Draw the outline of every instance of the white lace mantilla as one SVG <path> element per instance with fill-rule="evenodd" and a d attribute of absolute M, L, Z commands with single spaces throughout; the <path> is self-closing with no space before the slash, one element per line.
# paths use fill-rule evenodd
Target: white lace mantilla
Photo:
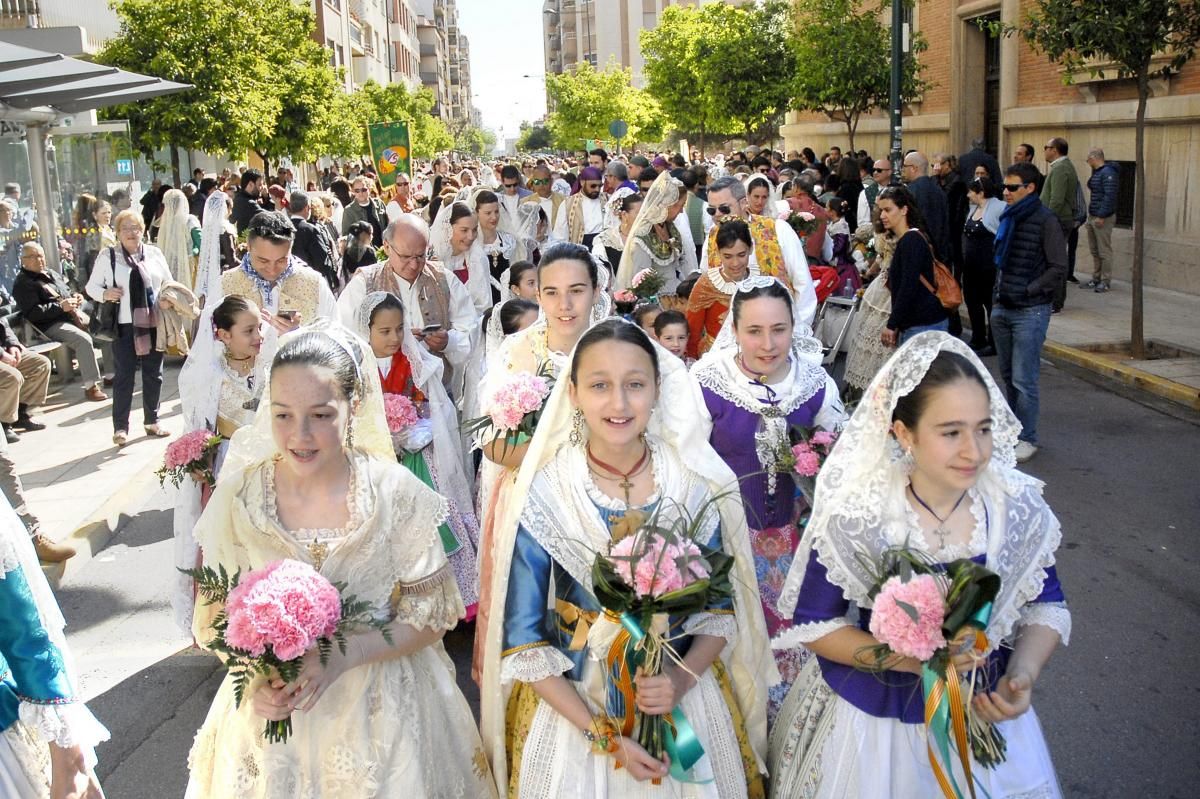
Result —
<path fill-rule="evenodd" d="M 552 676 L 559 676 L 571 670 L 574 664 L 571 660 L 554 646 L 546 644 L 519 650 L 504 657 L 501 666 L 501 680 L 504 685 L 514 681 L 533 683 Z"/>
<path fill-rule="evenodd" d="M 775 393 L 777 402 L 773 405 L 764 402 L 766 396 L 760 396 L 763 384 L 758 383 L 745 376 L 735 362 L 736 352 L 723 352 L 701 360 L 692 373 L 698 383 L 724 399 L 748 412 L 760 415 L 767 413 L 787 416 L 810 399 L 827 384 L 827 373 L 820 367 L 793 356 L 788 377 L 776 384 L 767 384 Z"/>

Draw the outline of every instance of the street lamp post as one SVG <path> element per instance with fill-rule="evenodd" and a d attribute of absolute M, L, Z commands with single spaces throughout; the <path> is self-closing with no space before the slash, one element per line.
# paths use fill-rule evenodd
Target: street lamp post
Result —
<path fill-rule="evenodd" d="M 903 0 L 891 0 L 891 66 L 889 103 L 890 107 L 891 149 L 890 156 L 893 172 L 893 180 L 901 174 L 902 150 L 901 82 L 904 65 L 903 16 Z"/>

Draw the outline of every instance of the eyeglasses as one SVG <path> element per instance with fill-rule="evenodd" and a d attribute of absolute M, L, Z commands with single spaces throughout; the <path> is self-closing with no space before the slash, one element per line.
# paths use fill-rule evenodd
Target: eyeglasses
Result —
<path fill-rule="evenodd" d="M 118 229 L 118 233 L 136 233 L 140 235 L 143 231 L 140 227 L 133 225 L 123 225 Z"/>
<path fill-rule="evenodd" d="M 711 216 L 715 216 L 719 213 L 723 215 L 729 215 L 733 209 L 731 205 L 727 204 L 721 204 L 715 207 L 713 206 L 707 206 L 705 210 Z"/>
<path fill-rule="evenodd" d="M 368 189 L 364 188 L 358 188 L 353 190 L 354 194 L 364 193 L 368 193 Z"/>
<path fill-rule="evenodd" d="M 1003 189 L 1013 194 L 1023 188 L 1026 184 L 1022 183 L 1014 184 L 1007 184 L 1007 183 L 1003 185 Z"/>
<path fill-rule="evenodd" d="M 518 187 L 520 183 L 506 183 L 508 182 L 502 184 L 505 189 L 514 189 Z"/>
<path fill-rule="evenodd" d="M 412 254 L 405 254 L 401 253 L 397 250 L 389 242 L 385 245 L 395 255 L 397 260 L 402 264 L 414 263 L 417 265 L 423 265 L 427 259 L 426 253 Z"/>
<path fill-rule="evenodd" d="M 537 178 L 529 180 L 530 186 L 536 186 L 547 185 L 550 181 L 547 179 L 535 179 Z"/>

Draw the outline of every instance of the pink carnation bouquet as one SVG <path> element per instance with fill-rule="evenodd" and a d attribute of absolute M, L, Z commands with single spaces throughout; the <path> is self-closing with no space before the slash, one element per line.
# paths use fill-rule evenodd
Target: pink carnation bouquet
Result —
<path fill-rule="evenodd" d="M 799 237 L 803 238 L 815 232 L 820 227 L 820 221 L 814 214 L 804 211 L 789 211 L 779 214 L 778 218 L 788 223 Z"/>
<path fill-rule="evenodd" d="M 1001 583 L 998 575 L 972 560 L 963 558 L 944 565 L 935 562 L 925 553 L 902 546 L 886 549 L 877 561 L 862 559 L 874 576 L 869 631 L 878 643 L 861 651 L 856 658 L 860 667 L 880 673 L 894 667 L 898 658 L 910 658 L 920 662 L 932 767 L 953 782 L 956 772 L 948 761 L 953 750 L 959 753 L 962 773 L 970 788 L 973 782 L 968 751 L 979 765 L 990 769 L 1005 759 L 1006 745 L 1002 734 L 989 722 L 972 713 L 972 700 L 977 689 L 988 691 L 988 677 L 977 667 L 960 676 L 954 664 L 955 655 L 970 652 L 981 658 L 989 649 L 985 630 Z M 945 770 L 934 755 L 940 750 Z"/>
<path fill-rule="evenodd" d="M 341 592 L 344 586 L 332 583 L 307 563 L 284 558 L 242 575 L 241 570 L 230 576 L 222 565 L 217 570 L 207 567 L 181 571 L 193 577 L 206 604 L 221 604 L 225 607 L 212 624 L 216 636 L 205 645 L 223 656 L 234 681 L 235 702 L 240 706 L 256 674 L 269 678 L 276 675 L 288 684 L 298 680 L 306 653 L 316 648 L 324 665 L 335 644 L 344 655 L 347 634 L 360 629 L 375 628 L 388 638 L 386 624 L 371 617 L 369 605 Z M 263 736 L 270 742 L 285 742 L 293 730 L 290 716 L 282 721 L 267 721 Z"/>
<path fill-rule="evenodd" d="M 553 377 L 547 365 L 535 373 L 516 372 L 509 375 L 482 401 L 485 415 L 465 421 L 462 427 L 467 434 L 492 432 L 492 441 L 503 441 L 505 449 L 522 443 L 532 437 L 554 384 Z"/>
<path fill-rule="evenodd" d="M 419 415 L 415 404 L 407 397 L 401 394 L 393 393 L 385 393 L 383 396 L 385 413 L 389 431 L 394 434 L 402 431 L 418 421 Z"/>
<path fill-rule="evenodd" d="M 156 472 L 162 486 L 169 478 L 175 487 L 179 487 L 187 476 L 197 476 L 210 487 L 215 486 L 215 476 L 212 469 L 215 454 L 222 441 L 222 437 L 206 429 L 200 429 L 186 433 L 168 444 L 165 454 L 163 465 Z"/>
<path fill-rule="evenodd" d="M 636 672 L 651 676 L 661 674 L 666 657 L 685 669 L 681 658 L 671 645 L 669 617 L 684 618 L 728 602 L 734 596 L 731 575 L 733 557 L 699 543 L 703 520 L 716 510 L 709 503 L 693 518 L 680 508 L 678 517 L 670 521 L 656 511 L 650 518 L 631 510 L 611 530 L 616 541 L 604 552 L 596 554 L 592 569 L 593 593 L 608 617 L 619 619 L 622 633 L 616 636 L 607 653 L 598 653 L 603 660 L 615 665 L 619 674 L 614 683 L 624 695 L 625 716 L 618 724 L 619 734 L 635 738 L 652 757 L 659 758 L 665 750 L 674 748 L 675 723 L 668 723 L 664 716 L 644 714 L 636 708 L 636 693 L 632 680 Z M 684 758 L 680 748 L 680 774 L 691 769 L 696 760 Z M 684 717 L 677 707 L 672 714 L 676 722 Z"/>
<path fill-rule="evenodd" d="M 818 429 L 812 429 L 796 426 L 792 430 L 792 437 L 796 442 L 790 447 L 790 463 L 797 485 L 811 506 L 814 502 L 816 478 L 837 441 L 837 433 Z"/>
<path fill-rule="evenodd" d="M 652 268 L 646 268 L 635 274 L 630 281 L 630 289 L 634 295 L 640 299 L 655 297 L 665 284 L 665 278 L 656 270 Z"/>

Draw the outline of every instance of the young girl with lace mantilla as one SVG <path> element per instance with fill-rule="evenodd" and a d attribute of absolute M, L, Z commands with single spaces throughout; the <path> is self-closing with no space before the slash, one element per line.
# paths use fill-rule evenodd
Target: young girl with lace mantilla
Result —
<path fill-rule="evenodd" d="M 907 341 L 875 377 L 818 477 L 815 509 L 789 573 L 778 608 L 796 624 L 773 643 L 777 647 L 804 646 L 815 653 L 792 688 L 771 733 L 772 795 L 789 799 L 859 796 L 901 799 L 943 796 L 927 754 L 920 661 L 895 656 L 884 673 L 861 670 L 869 648 L 879 642 L 870 634 L 872 573 L 869 567 L 889 547 L 906 546 L 941 564 L 968 557 L 999 575 L 1001 584 L 985 632 L 989 648 L 977 659 L 973 650 L 953 657 L 960 674 L 979 667 L 987 683 L 976 694 L 971 711 L 995 725 L 1007 741 L 1007 759 L 990 769 L 970 761 L 980 795 L 997 799 L 1056 799 L 1062 795 L 1031 698 L 1039 676 L 1055 649 L 1070 638 L 1071 619 L 1054 564 L 1062 529 L 1042 496 L 1042 483 L 1016 470 L 1014 451 L 1020 426 L 987 370 L 965 343 L 944 333 L 924 332 Z M 961 766 L 950 764 L 958 785 L 965 784 Z"/>

